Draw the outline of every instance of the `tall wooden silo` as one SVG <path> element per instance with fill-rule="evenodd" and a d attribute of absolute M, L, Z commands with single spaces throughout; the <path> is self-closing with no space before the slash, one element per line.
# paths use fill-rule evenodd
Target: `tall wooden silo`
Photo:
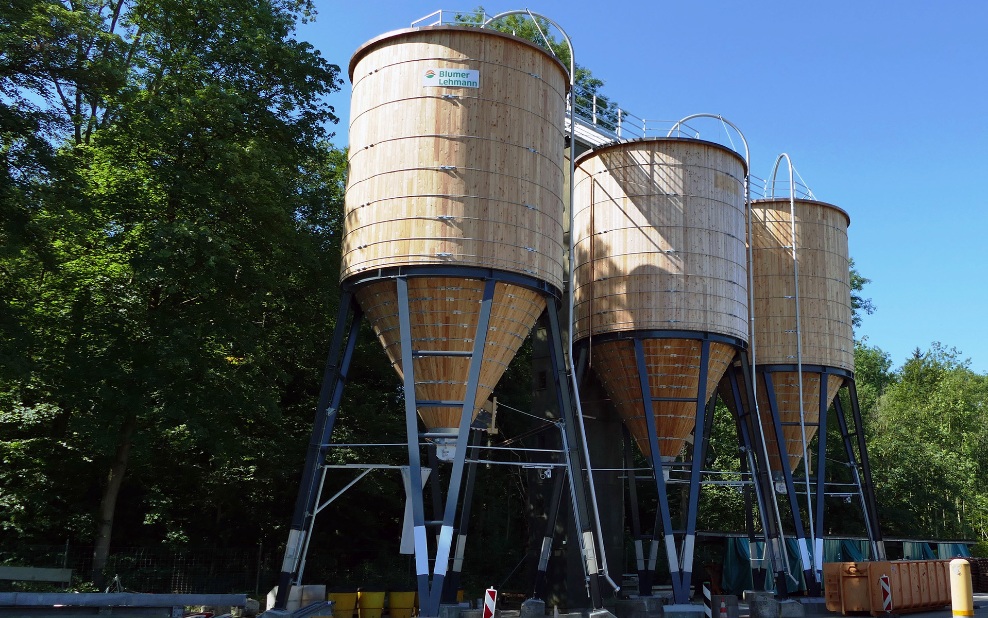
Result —
<path fill-rule="evenodd" d="M 755 358 L 756 372 L 771 371 L 775 402 L 770 402 L 767 388 L 756 389 L 764 426 L 772 427 L 771 411 L 774 405 L 781 421 L 789 469 L 795 470 L 803 455 L 803 436 L 808 442 L 816 434 L 822 400 L 829 406 L 847 376 L 853 374 L 854 358 L 848 242 L 849 216 L 836 206 L 819 201 L 784 198 L 752 201 L 752 252 Z M 765 432 L 771 468 L 778 471 L 783 463 L 775 432 Z"/>
<path fill-rule="evenodd" d="M 574 203 L 575 226 L 574 337 L 577 346 L 589 351 L 590 363 L 642 452 L 651 460 L 660 502 L 659 508 L 676 602 L 685 602 L 688 594 L 699 478 L 699 462 L 693 461 L 688 522 L 681 561 L 674 541 L 665 484 L 669 463 L 682 453 L 685 439 L 704 430 L 696 425 L 733 358 L 746 347 L 748 334 L 747 263 L 745 243 L 746 161 L 735 152 L 716 143 L 684 138 L 656 138 L 611 144 L 590 151 L 577 160 Z"/>
<path fill-rule="evenodd" d="M 543 311 L 561 300 L 563 283 L 564 117 L 570 77 L 563 65 L 546 51 L 525 40 L 485 28 L 461 26 L 432 26 L 389 32 L 366 43 L 356 51 L 348 68 L 352 84 L 349 161 L 340 282 L 346 299 L 354 299 L 349 337 L 342 333 L 349 316 L 342 308 L 333 345 L 343 360 L 327 369 L 338 386 L 325 389 L 319 410 L 327 410 L 328 420 L 318 415 L 279 585 L 295 582 L 311 525 L 316 487 L 312 472 L 324 458 L 360 318 L 366 317 L 404 385 L 409 464 L 407 489 L 411 506 L 416 575 L 422 616 L 437 616 L 451 554 L 470 425 Z M 452 462 L 444 507 L 429 521 L 424 514 L 420 444 L 435 443 Z M 465 537 L 462 531 L 456 541 L 461 548 Z"/>

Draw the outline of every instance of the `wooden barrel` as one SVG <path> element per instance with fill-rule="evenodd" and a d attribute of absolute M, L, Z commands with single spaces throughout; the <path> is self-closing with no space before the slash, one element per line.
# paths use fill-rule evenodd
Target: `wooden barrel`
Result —
<path fill-rule="evenodd" d="M 642 338 L 651 396 L 668 400 L 651 402 L 662 457 L 676 457 L 694 426 L 696 405 L 687 401 L 667 401 L 697 397 L 700 375 L 700 340 L 707 334 L 721 337 L 710 346 L 705 393 L 711 395 L 739 346 L 747 342 L 747 282 L 745 236 L 745 162 L 738 154 L 718 144 L 692 139 L 669 138 L 636 140 L 595 149 L 578 160 L 574 189 L 575 239 L 575 340 L 591 347 L 591 363 L 643 452 L 650 451 L 633 338 Z"/>
<path fill-rule="evenodd" d="M 849 225 L 849 216 L 837 207 L 823 202 L 800 199 L 791 204 L 789 198 L 757 200 L 752 203 L 752 269 L 753 277 L 755 362 L 758 370 L 775 365 L 796 365 L 798 360 L 797 342 L 802 341 L 801 360 L 803 367 L 803 407 L 807 441 L 815 435 L 820 415 L 819 396 L 823 378 L 820 372 L 806 367 L 828 367 L 853 372 L 854 356 L 847 230 Z M 794 470 L 802 458 L 802 429 L 796 423 L 800 422 L 799 371 L 772 371 L 777 404 L 789 455 L 789 467 Z M 776 438 L 772 432 L 766 432 L 772 469 L 781 467 Z M 843 383 L 843 377 L 828 375 L 826 389 L 828 406 Z M 759 407 L 765 423 L 772 423 L 765 389 L 758 387 Z M 799 312 L 797 320 L 797 273 Z"/>
<path fill-rule="evenodd" d="M 352 84 L 349 167 L 342 252 L 341 282 L 355 286 L 355 294 L 396 369 L 401 374 L 396 282 L 370 276 L 405 269 L 434 269 L 436 275 L 410 281 L 411 335 L 415 349 L 472 350 L 483 282 L 466 272 L 513 273 L 561 290 L 563 275 L 563 136 L 567 74 L 560 63 L 537 46 L 512 36 L 480 28 L 439 26 L 390 32 L 363 45 L 349 63 Z M 546 305 L 543 294 L 515 278 L 498 284 L 477 399 L 478 407 L 487 397 Z M 468 359 L 447 357 L 416 358 L 416 395 L 419 400 L 454 400 L 465 392 Z M 458 413 L 449 409 L 419 410 L 429 429 L 458 426 Z"/>

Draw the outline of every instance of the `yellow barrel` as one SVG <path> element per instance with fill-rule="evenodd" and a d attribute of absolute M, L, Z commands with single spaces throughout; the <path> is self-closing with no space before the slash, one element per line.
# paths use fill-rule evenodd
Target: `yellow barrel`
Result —
<path fill-rule="evenodd" d="M 711 343 L 705 394 L 712 395 L 739 346 L 747 343 L 747 282 L 745 236 L 745 161 L 736 153 L 716 143 L 690 139 L 670 138 L 629 141 L 593 150 L 578 160 L 574 190 L 575 235 L 575 340 L 590 347 L 592 364 L 643 453 L 650 451 L 633 341 L 622 335 L 642 338 L 652 398 L 696 398 L 699 386 L 701 341 L 691 336 L 675 337 L 676 333 L 712 334 L 722 336 Z M 651 402 L 662 457 L 676 457 L 695 422 L 696 404 L 679 400 Z"/>
<path fill-rule="evenodd" d="M 753 277 L 755 362 L 758 367 L 796 364 L 799 356 L 796 342 L 801 341 L 801 361 L 803 365 L 803 405 L 807 441 L 815 435 L 820 413 L 820 390 L 826 387 L 826 402 L 832 402 L 844 380 L 840 375 L 829 375 L 824 386 L 820 371 L 808 370 L 807 366 L 825 367 L 854 372 L 854 357 L 847 230 L 849 225 L 849 216 L 838 207 L 822 202 L 802 199 L 794 200 L 792 209 L 789 198 L 757 200 L 752 203 L 752 269 Z M 790 469 L 795 469 L 802 457 L 802 430 L 798 424 L 800 420 L 799 371 L 772 371 L 776 400 L 789 455 Z M 771 469 L 780 470 L 779 450 L 774 432 L 766 431 Z M 771 427 L 771 414 L 765 390 L 758 388 L 759 406 L 766 427 Z M 797 317 L 797 278 L 799 313 Z"/>
<path fill-rule="evenodd" d="M 349 63 L 352 84 L 348 188 L 346 193 L 341 282 L 350 284 L 397 371 L 401 374 L 396 283 L 386 275 L 403 268 L 433 268 L 436 276 L 410 278 L 411 336 L 415 349 L 471 351 L 484 284 L 476 272 L 510 273 L 521 277 L 498 283 L 476 403 L 478 407 L 487 399 L 504 370 L 546 306 L 544 291 L 526 283 L 530 279 L 558 292 L 563 279 L 563 134 L 567 77 L 564 67 L 546 52 L 521 38 L 481 28 L 436 26 L 391 32 L 364 44 Z M 468 372 L 467 358 L 433 356 L 415 359 L 416 395 L 419 400 L 463 400 Z M 423 422 L 431 429 L 457 427 L 460 413 L 452 408 L 419 409 Z"/>

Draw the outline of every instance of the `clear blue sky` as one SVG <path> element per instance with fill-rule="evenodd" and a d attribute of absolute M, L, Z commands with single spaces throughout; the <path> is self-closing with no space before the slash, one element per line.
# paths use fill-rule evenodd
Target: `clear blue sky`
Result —
<path fill-rule="evenodd" d="M 918 347 L 925 351 L 934 340 L 958 349 L 978 373 L 988 373 L 988 32 L 988 1 L 776 2 L 711 1 L 587 3 L 548 0 L 525 5 L 483 3 L 489 14 L 526 7 L 559 23 L 573 39 L 576 60 L 606 82 L 603 92 L 622 107 L 644 118 L 673 119 L 700 112 L 719 113 L 742 128 L 751 147 L 752 174 L 765 178 L 779 153 L 787 152 L 817 198 L 840 206 L 851 215 L 850 251 L 860 273 L 873 281 L 863 290 L 878 308 L 855 333 L 889 353 L 896 368 Z M 299 33 L 345 73 L 351 55 L 362 42 L 442 8 L 469 11 L 478 4 L 444 5 L 412 0 L 399 2 L 315 0 L 320 16 Z M 331 101 L 341 119 L 335 144 L 346 145 L 350 82 Z"/>

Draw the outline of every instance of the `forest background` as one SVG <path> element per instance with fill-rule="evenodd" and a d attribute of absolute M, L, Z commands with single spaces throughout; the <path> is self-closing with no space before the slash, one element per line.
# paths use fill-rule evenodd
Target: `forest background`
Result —
<path fill-rule="evenodd" d="M 346 165 L 345 153 L 330 144 L 336 116 L 323 97 L 341 88 L 340 68 L 294 35 L 299 22 L 312 17 L 309 1 L 13 0 L 0 15 L 0 564 L 74 565 L 79 589 L 100 588 L 124 568 L 171 572 L 156 555 L 189 561 L 222 555 L 234 563 L 257 562 L 253 578 L 222 584 L 243 591 L 261 589 L 286 537 L 338 300 L 339 247 Z M 988 376 L 974 372 L 949 342 L 919 350 L 899 368 L 882 349 L 856 342 L 856 375 L 885 536 L 929 539 L 988 540 L 988 460 Z M 397 586 L 409 577 L 408 562 L 395 558 L 403 503 L 400 479 L 373 474 L 348 494 L 339 512 L 321 518 L 309 571 L 311 578 Z M 526 476 L 497 466 L 484 474 L 474 510 L 480 516 L 468 550 L 479 570 L 511 576 L 530 554 Z M 363 332 L 334 442 L 402 442 L 404 431 L 400 384 L 370 332 Z M 531 347 L 525 347 L 495 394 L 510 408 L 531 409 Z M 736 470 L 736 438 L 722 411 L 712 445 L 719 466 Z M 703 508 L 701 529 L 742 531 L 744 515 L 734 508 Z M 505 439 L 525 432 L 527 420 L 504 415 L 500 428 Z M 861 291 L 868 281 L 855 273 L 859 318 L 873 309 Z M 339 448 L 335 461 L 349 461 L 357 454 Z M 604 86 L 587 73 L 588 87 Z"/>

